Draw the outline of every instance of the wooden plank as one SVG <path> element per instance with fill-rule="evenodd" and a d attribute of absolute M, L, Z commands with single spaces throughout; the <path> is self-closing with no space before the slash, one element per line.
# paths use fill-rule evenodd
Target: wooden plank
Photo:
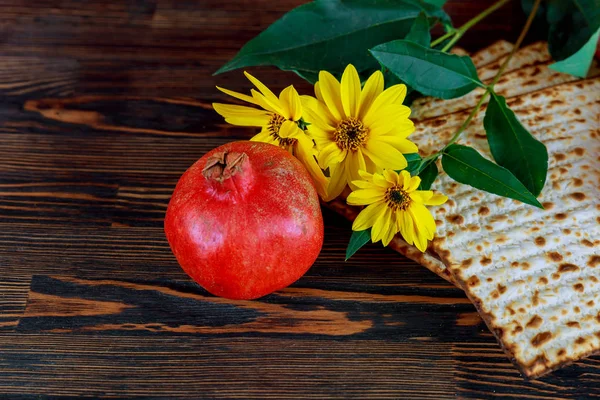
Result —
<path fill-rule="evenodd" d="M 599 365 L 590 360 L 582 362 L 558 375 L 531 382 L 523 381 L 492 338 L 461 344 L 412 338 L 405 340 L 387 340 L 343 338 L 332 340 L 325 338 L 312 339 L 230 335 L 218 337 L 176 336 L 172 337 L 115 335 L 0 334 L 0 371 L 3 377 L 0 386 L 1 393 L 12 394 L 64 396 L 123 397 L 141 396 L 148 397 L 175 396 L 179 398 L 366 398 L 396 399 L 406 397 L 419 399 L 478 398 L 544 399 L 589 398 L 598 396 L 597 376 Z M 23 349 L 27 349 L 27 357 L 23 358 Z"/>
<path fill-rule="evenodd" d="M 8 271 L 4 271 L 0 276 L 0 332 L 7 332 L 14 331 L 25 310 L 28 294 L 30 290 L 31 275 L 26 274 L 8 273 Z"/>

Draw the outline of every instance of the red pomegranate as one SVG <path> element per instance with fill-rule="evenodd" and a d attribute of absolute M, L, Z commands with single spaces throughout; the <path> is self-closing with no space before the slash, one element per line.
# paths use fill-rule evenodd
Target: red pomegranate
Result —
<path fill-rule="evenodd" d="M 165 233 L 172 250 L 182 268 L 194 280 L 212 294 L 232 299 L 255 299 L 292 284 L 308 270 L 319 254 L 323 241 L 323 222 L 318 197 L 310 176 L 301 163 L 286 151 L 274 145 L 258 142 L 240 141 L 226 144 L 210 151 L 188 169 L 179 180 L 169 203 L 165 219 Z"/>

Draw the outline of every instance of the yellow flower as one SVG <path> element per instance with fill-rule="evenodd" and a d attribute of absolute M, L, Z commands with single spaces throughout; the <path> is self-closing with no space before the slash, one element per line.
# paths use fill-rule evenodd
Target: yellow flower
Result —
<path fill-rule="evenodd" d="M 354 66 L 348 64 L 339 83 L 329 72 L 321 71 L 315 89 L 316 98 L 309 96 L 301 96 L 309 124 L 308 131 L 315 141 L 319 152 L 317 157 L 321 168 L 330 170 L 330 181 L 327 200 L 337 197 L 349 183 L 353 189 L 352 181 L 360 179 L 359 169 L 371 173 L 385 169 L 401 170 L 408 165 L 403 153 L 417 153 L 417 146 L 406 138 L 414 131 L 414 124 L 409 119 L 410 109 L 402 104 L 406 95 L 406 86 L 402 84 L 392 86 L 384 91 L 384 79 L 382 73 L 378 71 L 372 74 L 361 89 L 360 79 Z"/>
<path fill-rule="evenodd" d="M 263 109 L 244 106 L 213 103 L 214 109 L 225 118 L 226 122 L 235 125 L 261 127 L 261 132 L 254 136 L 251 140 L 274 144 L 287 150 L 301 161 L 310 174 L 320 195 L 325 198 L 328 181 L 316 160 L 316 149 L 313 141 L 309 135 L 299 128 L 298 123 L 302 119 L 303 108 L 300 98 L 295 88 L 291 85 L 282 90 L 278 97 L 261 82 L 248 73 L 244 72 L 247 78 L 255 85 L 258 90 L 251 89 L 251 96 L 225 89 L 217 86 L 219 90 L 233 97 L 257 106 Z"/>
<path fill-rule="evenodd" d="M 406 171 L 401 171 L 400 174 L 392 170 L 384 170 L 382 174 L 376 173 L 372 174 L 362 171 L 358 172 L 363 179 L 352 183 L 359 189 L 352 192 L 347 199 L 349 205 L 369 205 L 359 213 L 352 226 L 353 231 L 359 231 L 371 228 L 371 238 L 373 242 L 381 241 L 386 247 L 398 231 L 401 233 L 405 241 L 409 244 L 414 244 L 420 251 L 425 252 L 428 241 L 433 239 L 436 229 L 436 223 L 426 205 L 441 205 L 447 201 L 447 196 L 440 194 L 435 194 L 431 191 L 423 191 L 417 190 L 422 180 L 417 176 L 413 177 Z"/>

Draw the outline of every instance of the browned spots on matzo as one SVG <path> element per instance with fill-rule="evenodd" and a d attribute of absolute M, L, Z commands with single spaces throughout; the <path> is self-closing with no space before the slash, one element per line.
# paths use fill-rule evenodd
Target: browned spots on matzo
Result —
<path fill-rule="evenodd" d="M 489 208 L 485 206 L 483 206 L 479 208 L 478 214 L 482 216 L 488 215 L 490 212 Z"/>
<path fill-rule="evenodd" d="M 578 201 L 582 201 L 586 199 L 586 195 L 583 193 L 579 192 L 575 192 L 571 194 L 569 196 Z"/>
<path fill-rule="evenodd" d="M 537 315 L 535 315 L 527 322 L 526 327 L 531 328 L 538 328 L 543 323 L 543 319 Z"/>
<path fill-rule="evenodd" d="M 574 321 L 569 321 L 565 324 L 568 326 L 572 328 L 578 328 L 580 329 L 581 327 L 579 323 L 580 322 Z"/>
<path fill-rule="evenodd" d="M 583 148 L 579 147 L 578 147 L 574 149 L 574 151 L 577 156 L 584 156 L 582 155 L 586 152 L 585 151 Z"/>
<path fill-rule="evenodd" d="M 505 220 L 508 218 L 506 215 L 497 215 L 490 218 L 491 222 L 497 222 Z"/>
<path fill-rule="evenodd" d="M 554 156 L 557 161 L 561 161 L 565 160 L 566 156 L 564 154 L 558 153 L 560 154 L 555 154 Z"/>
<path fill-rule="evenodd" d="M 559 273 L 572 272 L 578 271 L 580 268 L 576 265 L 569 263 L 564 263 L 559 265 L 558 271 Z"/>
<path fill-rule="evenodd" d="M 587 265 L 593 268 L 599 265 L 600 263 L 600 255 L 592 255 L 591 257 L 590 255 Z"/>
<path fill-rule="evenodd" d="M 502 294 L 506 292 L 507 288 L 506 286 L 499 284 L 497 286 L 497 290 L 498 290 L 500 294 Z"/>
<path fill-rule="evenodd" d="M 554 207 L 554 203 L 552 202 L 543 202 L 542 205 L 543 206 L 545 210 L 549 210 L 553 208 Z"/>
<path fill-rule="evenodd" d="M 537 246 L 544 246 L 546 243 L 546 239 L 543 237 L 539 236 L 535 238 L 535 242 Z"/>
<path fill-rule="evenodd" d="M 454 224 L 460 225 L 464 223 L 464 219 L 462 215 L 455 214 L 446 217 L 446 220 L 451 223 Z"/>
<path fill-rule="evenodd" d="M 586 343 L 586 339 L 582 337 L 579 337 L 575 342 L 576 344 L 581 345 L 582 345 Z"/>
<path fill-rule="evenodd" d="M 578 283 L 573 286 L 574 290 L 575 290 L 579 292 L 583 292 L 584 290 L 584 285 L 580 283 Z"/>
<path fill-rule="evenodd" d="M 588 247 L 594 247 L 594 245 L 591 241 L 587 239 L 584 239 L 580 242 L 584 245 Z"/>
<path fill-rule="evenodd" d="M 537 290 L 535 290 L 532 299 L 532 303 L 535 307 L 536 306 L 539 304 L 539 291 Z"/>
<path fill-rule="evenodd" d="M 555 215 L 555 219 L 559 220 L 563 220 L 567 218 L 567 214 L 565 213 L 558 213 Z"/>
<path fill-rule="evenodd" d="M 488 265 L 492 263 L 492 259 L 488 257 L 485 256 L 481 258 L 480 263 L 483 265 Z"/>
<path fill-rule="evenodd" d="M 472 265 L 473 261 L 473 260 L 469 258 L 470 259 L 466 259 L 462 261 L 461 266 L 465 268 L 466 268 Z"/>
<path fill-rule="evenodd" d="M 538 283 L 543 284 L 548 284 L 548 279 L 545 277 L 540 277 L 538 281 Z"/>
<path fill-rule="evenodd" d="M 557 252 L 554 251 L 552 252 L 547 253 L 547 255 L 551 260 L 555 262 L 559 262 L 563 260 L 563 256 Z"/>
<path fill-rule="evenodd" d="M 538 347 L 540 346 L 552 338 L 552 333 L 548 331 L 546 331 L 538 334 L 532 338 L 531 343 L 534 347 Z"/>
<path fill-rule="evenodd" d="M 557 353 L 558 356 L 561 357 L 566 354 L 566 350 L 564 349 L 560 349 Z"/>
<path fill-rule="evenodd" d="M 473 287 L 477 286 L 481 283 L 480 282 L 479 278 L 475 275 L 473 275 L 466 282 L 468 286 Z"/>
<path fill-rule="evenodd" d="M 583 184 L 583 180 L 582 180 L 579 178 L 574 178 L 573 181 L 573 185 L 576 187 L 581 187 Z"/>

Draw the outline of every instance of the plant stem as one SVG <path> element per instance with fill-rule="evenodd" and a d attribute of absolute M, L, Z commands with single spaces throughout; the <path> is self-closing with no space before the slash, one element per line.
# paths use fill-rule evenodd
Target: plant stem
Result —
<path fill-rule="evenodd" d="M 450 30 L 442 36 L 438 38 L 432 42 L 431 43 L 430 47 L 432 47 L 432 48 L 436 46 L 442 42 L 446 39 L 457 34 L 455 29 L 451 29 L 453 30 Z"/>
<path fill-rule="evenodd" d="M 541 0 L 536 0 L 525 24 L 513 48 L 500 67 L 498 71 L 489 85 L 487 85 L 486 90 L 481 97 L 475 107 L 447 144 L 446 144 L 442 150 L 435 154 L 443 153 L 448 147 L 456 142 L 478 112 L 490 93 L 493 92 L 494 85 L 496 84 L 507 67 L 511 59 L 520 46 L 530 27 L 539 6 Z"/>
<path fill-rule="evenodd" d="M 508 65 L 509 61 L 519 48 L 523 41 L 534 19 L 541 1 L 542 0 L 536 0 L 534 4 L 526 22 L 513 48 L 499 69 L 498 72 L 490 84 L 489 86 L 493 91 L 493 86 L 497 83 L 500 77 Z"/>
<path fill-rule="evenodd" d="M 457 29 L 451 30 L 442 36 L 438 38 L 432 42 L 430 47 L 434 47 L 450 37 L 454 36 L 449 43 L 445 45 L 441 51 L 444 52 L 451 48 L 464 34 L 465 32 L 473 26 L 505 4 L 511 0 L 499 0 L 491 6 L 467 22 Z"/>

